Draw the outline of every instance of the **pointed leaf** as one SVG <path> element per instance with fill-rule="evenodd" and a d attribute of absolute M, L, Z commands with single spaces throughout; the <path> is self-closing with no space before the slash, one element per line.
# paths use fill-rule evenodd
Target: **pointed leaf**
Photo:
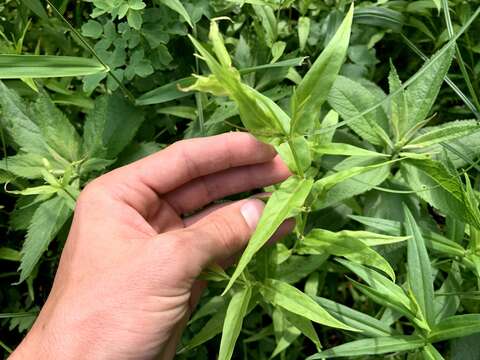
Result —
<path fill-rule="evenodd" d="M 328 299 L 320 297 L 314 297 L 314 300 L 320 304 L 324 308 L 332 315 L 340 321 L 348 325 L 361 331 L 365 334 L 373 337 L 384 336 L 388 336 L 392 334 L 392 329 L 385 323 L 373 317 L 351 308 Z"/>
<path fill-rule="evenodd" d="M 232 356 L 236 341 L 242 328 L 243 319 L 247 312 L 252 293 L 251 287 L 247 286 L 234 294 L 231 299 L 227 309 L 227 312 L 223 326 L 222 336 L 218 359 L 221 360 L 229 360 Z"/>
<path fill-rule="evenodd" d="M 22 257 L 19 269 L 21 271 L 19 283 L 24 281 L 31 273 L 43 254 L 47 249 L 50 243 L 55 237 L 61 228 L 71 216 L 72 212 L 66 201 L 63 198 L 56 196 L 42 203 L 36 210 L 31 221 L 25 241 L 21 251 Z"/>
<path fill-rule="evenodd" d="M 332 327 L 353 331 L 357 331 L 357 330 L 339 321 L 333 317 L 324 309 L 310 297 L 291 285 L 274 279 L 268 279 L 261 285 L 260 292 L 265 300 L 273 304 L 317 323 Z"/>
<path fill-rule="evenodd" d="M 407 206 L 404 204 L 404 210 L 406 234 L 411 236 L 407 243 L 407 258 L 408 270 L 407 268 L 408 283 L 413 293 L 428 324 L 433 325 L 434 321 L 434 298 L 433 279 L 431 265 L 423 237 L 417 225 L 413 216 Z"/>
<path fill-rule="evenodd" d="M 278 190 L 274 192 L 267 203 L 257 226 L 256 230 L 252 236 L 224 292 L 229 289 L 244 270 L 253 257 L 270 238 L 285 219 L 289 218 L 302 207 L 312 187 L 313 183 L 313 179 L 306 179 L 293 176 L 282 183 Z"/>
<path fill-rule="evenodd" d="M 406 94 L 409 112 L 407 129 L 411 129 L 427 118 L 450 66 L 454 53 L 454 46 L 449 46 L 435 62 L 427 62 L 419 71 L 420 72 L 424 71 L 406 90 Z M 425 71 L 427 63 L 429 64 L 429 68 Z"/>
<path fill-rule="evenodd" d="M 339 357 L 349 357 L 367 355 L 376 355 L 413 350 L 421 347 L 425 345 L 425 340 L 413 335 L 408 336 L 400 336 L 380 337 L 353 341 L 321 352 L 307 358 L 307 360 L 321 359 Z"/>
<path fill-rule="evenodd" d="M 80 57 L 57 56 L 41 55 L 0 55 L 0 79 L 40 78 L 80 76 L 104 73 L 108 71 L 98 60 Z"/>
<path fill-rule="evenodd" d="M 296 101 L 300 109 L 300 114 L 294 114 L 294 119 L 296 119 L 292 125 L 292 132 L 302 134 L 312 129 L 314 122 L 318 117 L 322 106 L 326 99 L 338 73 L 345 59 L 350 37 L 351 27 L 354 7 L 353 3 L 345 18 L 335 34 L 305 76 L 297 88 L 295 93 Z"/>
<path fill-rule="evenodd" d="M 442 341 L 454 338 L 463 337 L 480 332 L 480 314 L 466 314 L 464 315 L 457 315 L 446 318 L 442 320 L 436 325 L 432 329 L 431 333 L 429 334 L 428 341 L 435 342 Z"/>

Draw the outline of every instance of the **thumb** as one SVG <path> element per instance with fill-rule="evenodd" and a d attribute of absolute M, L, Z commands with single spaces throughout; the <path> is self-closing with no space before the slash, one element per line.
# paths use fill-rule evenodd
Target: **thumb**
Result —
<path fill-rule="evenodd" d="M 265 204 L 257 199 L 250 199 L 236 202 L 230 205 L 220 208 L 204 217 L 190 226 L 172 233 L 178 241 L 182 243 L 182 248 L 188 249 L 188 262 L 184 265 L 188 273 L 193 277 L 197 277 L 201 272 L 209 263 L 223 260 L 231 257 L 243 249 L 253 233 L 257 225 Z"/>

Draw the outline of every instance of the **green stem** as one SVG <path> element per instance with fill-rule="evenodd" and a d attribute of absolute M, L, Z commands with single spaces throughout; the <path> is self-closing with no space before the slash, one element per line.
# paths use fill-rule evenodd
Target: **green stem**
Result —
<path fill-rule="evenodd" d="M 298 174 L 299 176 L 304 177 L 305 175 L 300 163 L 298 155 L 295 149 L 294 145 L 291 140 L 290 138 L 287 142 L 292 153 L 295 164 L 297 168 Z"/>

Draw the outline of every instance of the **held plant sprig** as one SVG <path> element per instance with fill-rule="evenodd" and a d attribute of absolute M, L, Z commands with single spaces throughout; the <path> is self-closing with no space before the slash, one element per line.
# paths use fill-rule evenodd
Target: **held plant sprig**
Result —
<path fill-rule="evenodd" d="M 421 336 L 395 336 L 361 340 L 317 354 L 315 358 L 355 354 L 366 355 L 421 348 L 427 354 L 435 353 L 430 335 L 436 332 L 431 303 L 433 294 L 431 276 L 427 266 L 416 269 L 428 260 L 426 248 L 406 209 L 408 237 L 396 230 L 392 237 L 361 231 L 335 233 L 321 229 L 314 229 L 305 234 L 308 212 L 324 208 L 377 187 L 388 178 L 395 179 L 391 172 L 394 163 L 400 170 L 401 179 L 413 189 L 425 189 L 417 195 L 442 212 L 478 227 L 480 215 L 475 206 L 460 207 L 456 204 L 463 199 L 465 191 L 461 181 L 441 158 L 434 158 L 433 146 L 466 136 L 480 129 L 474 120 L 466 120 L 423 129 L 428 122 L 430 111 L 448 71 L 454 53 L 451 41 L 435 55 L 410 79 L 402 85 L 393 65 L 389 78 L 390 96 L 372 84 L 368 86 L 338 75 L 348 48 L 353 12 L 353 5 L 333 37 L 293 92 L 288 113 L 263 94 L 242 82 L 241 74 L 233 66 L 216 21 L 211 22 L 209 38 L 213 54 L 194 38 L 190 38 L 198 52 L 197 56 L 206 62 L 211 72 L 208 76 L 195 75 L 196 82 L 183 90 L 195 90 L 228 97 L 235 102 L 244 127 L 262 141 L 274 145 L 294 175 L 280 185 L 267 202 L 258 226 L 231 277 L 223 272 L 214 276 L 215 281 L 229 281 L 223 294 L 231 297 L 230 303 L 193 338 L 185 349 L 192 348 L 223 331 L 220 349 L 220 360 L 230 359 L 244 318 L 259 302 L 274 309 L 271 315 L 275 323 L 279 316 L 314 342 L 319 350 L 320 343 L 311 322 L 351 331 L 379 334 L 356 318 L 373 325 L 377 320 L 351 310 L 351 316 L 336 316 L 326 301 L 310 297 L 290 284 L 281 263 L 275 263 L 276 249 L 260 251 L 282 222 L 291 217 L 297 217 L 296 233 L 298 237 L 291 251 L 299 266 L 320 266 L 330 256 L 344 257 L 338 262 L 369 283 L 370 287 L 351 281 L 355 286 L 369 298 L 406 316 Z M 389 262 L 371 247 L 409 241 L 409 282 L 407 291 L 395 283 L 395 273 Z M 369 150 L 348 144 L 332 142 L 340 115 L 356 134 L 371 145 Z M 438 235 L 431 235 L 427 247 L 450 257 L 465 253 L 464 249 Z M 349 157 L 317 179 L 317 174 L 322 174 L 321 157 L 329 154 Z M 320 122 L 320 115 L 326 100 L 333 109 Z M 438 200 L 443 197 L 451 199 L 451 205 Z M 379 106 L 389 101 L 389 107 Z M 375 347 L 377 339 L 382 346 Z"/>

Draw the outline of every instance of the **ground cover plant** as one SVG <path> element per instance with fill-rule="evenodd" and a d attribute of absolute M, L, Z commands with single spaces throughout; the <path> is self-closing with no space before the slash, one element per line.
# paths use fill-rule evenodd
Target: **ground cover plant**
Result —
<path fill-rule="evenodd" d="M 6 0 L 0 7 L 0 119 L 4 159 L 0 162 L 0 179 L 4 185 L 1 214 L 3 235 L 0 245 L 0 345 L 6 356 L 20 342 L 47 296 L 79 192 L 88 182 L 107 171 L 150 154 L 179 139 L 243 130 L 274 146 L 294 174 L 283 183 L 266 189 L 270 194 L 258 228 L 235 267 L 225 270 L 213 265 L 202 274 L 210 283 L 179 344 L 178 358 L 322 359 L 327 358 L 476 359 L 480 350 L 480 211 L 479 207 L 480 105 L 479 101 L 480 47 L 474 35 L 480 31 L 480 2 L 455 0 L 383 1 L 258 0 L 252 1 L 105 0 L 75 1 Z M 265 245 L 281 223 L 292 216 L 297 221 L 293 233 L 276 245 Z"/>

